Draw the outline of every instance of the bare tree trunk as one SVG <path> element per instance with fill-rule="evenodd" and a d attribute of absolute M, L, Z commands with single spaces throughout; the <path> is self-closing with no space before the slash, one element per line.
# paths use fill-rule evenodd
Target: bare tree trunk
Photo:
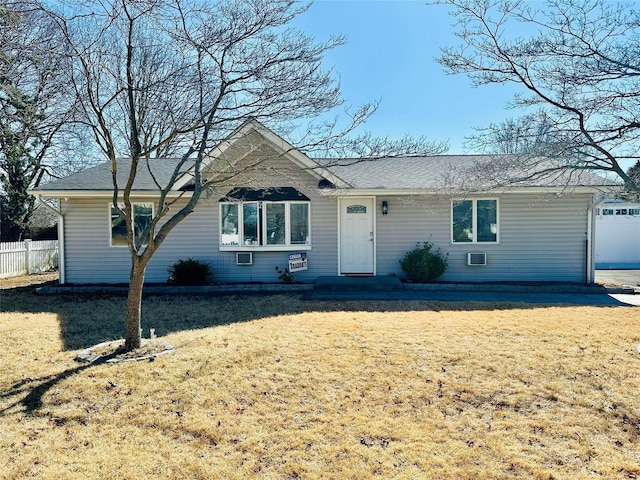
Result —
<path fill-rule="evenodd" d="M 143 286 L 145 276 L 146 264 L 142 262 L 138 259 L 134 257 L 130 275 L 130 282 L 127 303 L 126 325 L 125 346 L 125 350 L 130 351 L 141 347 L 141 309 Z"/>

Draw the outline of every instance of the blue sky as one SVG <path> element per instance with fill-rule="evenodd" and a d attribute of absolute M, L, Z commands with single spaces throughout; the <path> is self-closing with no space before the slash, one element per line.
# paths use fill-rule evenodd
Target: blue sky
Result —
<path fill-rule="evenodd" d="M 435 60 L 440 54 L 440 47 L 455 45 L 459 41 L 452 33 L 453 20 L 444 6 L 429 5 L 424 1 L 316 0 L 308 12 L 296 19 L 295 26 L 322 41 L 327 40 L 331 34 L 343 34 L 347 36 L 347 44 L 327 54 L 324 63 L 326 67 L 333 67 L 339 75 L 343 95 L 349 104 L 356 106 L 374 100 L 381 100 L 380 108 L 364 128 L 377 136 L 401 137 L 405 134 L 424 136 L 431 140 L 448 140 L 450 147 L 448 153 L 472 153 L 463 151 L 464 137 L 473 134 L 473 127 L 480 127 L 520 115 L 520 111 L 505 109 L 505 105 L 516 89 L 510 86 L 494 85 L 473 88 L 465 75 L 447 75 Z"/>

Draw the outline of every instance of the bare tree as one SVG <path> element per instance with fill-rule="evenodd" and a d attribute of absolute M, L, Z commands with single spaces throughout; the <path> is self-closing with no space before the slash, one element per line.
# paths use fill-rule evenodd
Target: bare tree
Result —
<path fill-rule="evenodd" d="M 20 240 L 28 229 L 28 222 L 34 207 L 34 199 L 27 194 L 27 189 L 37 187 L 43 179 L 63 172 L 61 158 L 51 153 L 63 139 L 71 140 L 75 130 L 70 120 L 73 112 L 73 97 L 69 95 L 63 77 L 65 57 L 61 49 L 63 45 L 62 38 L 49 17 L 36 9 L 36 5 L 29 1 L 0 1 L 0 89 L 0 211 L 2 240 L 13 241 Z"/>
<path fill-rule="evenodd" d="M 640 185 L 640 160 L 628 169 L 627 174 L 637 185 Z"/>
<path fill-rule="evenodd" d="M 519 128 L 518 137 L 527 155 L 520 155 L 523 164 L 542 155 L 556 159 L 551 168 L 592 171 L 613 174 L 620 178 L 628 191 L 637 193 L 640 189 L 639 183 L 628 175 L 620 161 L 638 159 L 640 124 L 640 62 L 640 16 L 632 4 L 599 0 L 551 0 L 543 4 L 518 0 L 442 0 L 435 3 L 451 6 L 455 21 L 455 33 L 461 40 L 460 46 L 443 48 L 439 61 L 448 73 L 466 73 L 475 85 L 513 83 L 523 87 L 522 93 L 515 96 L 510 106 L 524 109 L 529 114 L 520 121 L 494 125 L 482 131 L 474 140 L 475 146 L 500 145 L 515 124 Z"/>
<path fill-rule="evenodd" d="M 509 118 L 501 122 L 491 124 L 487 127 L 476 128 L 477 134 L 467 138 L 465 142 L 465 147 L 471 150 L 499 154 L 548 154 L 557 144 L 557 138 L 554 134 L 554 127 L 549 118 L 538 115 L 525 115 L 518 118 Z"/>
<path fill-rule="evenodd" d="M 255 168 L 260 159 L 235 165 L 223 156 L 217 157 L 214 148 L 249 119 L 261 121 L 283 134 L 296 133 L 295 145 L 302 150 L 338 153 L 355 150 L 369 139 L 368 153 L 379 155 L 394 151 L 399 154 L 410 152 L 425 154 L 441 147 L 422 140 L 412 141 L 372 140 L 365 136 L 353 141 L 346 137 L 376 109 L 373 104 L 358 108 L 339 129 L 338 120 L 295 128 L 295 122 L 315 117 L 343 104 L 333 72 L 322 69 L 321 62 L 324 53 L 344 42 L 342 36 L 320 43 L 289 26 L 290 21 L 308 8 L 290 0 L 227 0 L 215 2 L 192 0 L 103 0 L 61 3 L 58 8 L 47 10 L 62 31 L 72 55 L 73 66 L 69 74 L 82 111 L 83 120 L 92 130 L 96 143 L 110 163 L 113 176 L 113 205 L 126 223 L 128 248 L 132 260 L 126 319 L 125 349 L 134 349 L 140 346 L 141 297 L 147 264 L 171 231 L 194 210 L 200 198 L 216 183 L 237 177 L 248 168 Z M 174 154 L 178 159 L 170 179 L 163 183 L 157 182 L 158 198 L 150 224 L 141 232 L 135 232 L 131 192 L 140 170 L 151 172 L 153 161 Z M 190 190 L 178 203 L 172 191 L 186 171 L 191 175 Z"/>

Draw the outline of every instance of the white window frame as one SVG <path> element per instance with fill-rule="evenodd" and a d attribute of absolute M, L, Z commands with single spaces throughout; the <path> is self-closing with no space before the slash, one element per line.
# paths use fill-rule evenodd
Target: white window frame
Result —
<path fill-rule="evenodd" d="M 311 201 L 280 200 L 278 201 L 249 201 L 219 202 L 219 218 L 218 222 L 219 234 L 219 251 L 277 251 L 308 250 L 312 250 L 311 231 Z M 282 204 L 285 206 L 285 244 L 270 245 L 266 243 L 268 226 L 267 227 L 266 216 L 266 210 L 271 203 L 271 205 Z M 258 204 L 258 217 L 262 216 L 263 220 L 260 229 L 260 239 L 263 244 L 251 245 L 244 245 L 244 204 Z M 291 243 L 291 205 L 302 204 L 307 205 L 308 227 L 308 239 L 306 243 L 302 244 Z M 222 245 L 222 207 L 229 204 L 237 205 L 238 215 L 238 245 Z"/>
<path fill-rule="evenodd" d="M 475 244 L 482 245 L 490 245 L 500 243 L 500 213 L 499 198 L 464 198 L 462 199 L 455 199 L 451 201 L 450 218 L 450 241 L 452 245 L 471 245 Z M 477 237 L 478 233 L 477 204 L 478 201 L 496 201 L 496 241 L 478 241 Z M 454 241 L 454 208 L 456 204 L 466 201 L 472 201 L 472 238 L 469 242 L 458 241 Z"/>
<path fill-rule="evenodd" d="M 108 228 L 109 246 L 115 248 L 128 248 L 128 243 L 120 244 L 113 244 L 113 235 L 111 222 L 112 220 L 112 212 L 113 204 L 114 203 L 110 202 L 107 207 L 108 211 Z M 151 206 L 151 217 L 153 220 L 155 213 L 155 204 L 152 202 L 132 202 L 131 205 L 135 215 L 135 205 Z M 118 206 L 124 210 L 124 203 L 118 203 Z M 134 219 L 133 227 L 134 229 L 134 239 L 135 237 L 135 218 Z M 142 246 L 146 246 L 146 243 L 142 245 Z"/>
<path fill-rule="evenodd" d="M 262 202 L 263 216 L 264 220 L 262 223 L 262 228 L 261 237 L 266 244 L 262 245 L 269 248 L 274 247 L 281 247 L 290 244 L 290 235 L 291 231 L 290 218 L 290 207 L 286 201 L 277 201 L 273 202 Z M 268 235 L 267 212 L 269 206 L 274 206 L 276 205 L 284 205 L 285 238 L 283 244 L 268 244 Z M 260 213 L 260 204 L 258 210 Z"/>

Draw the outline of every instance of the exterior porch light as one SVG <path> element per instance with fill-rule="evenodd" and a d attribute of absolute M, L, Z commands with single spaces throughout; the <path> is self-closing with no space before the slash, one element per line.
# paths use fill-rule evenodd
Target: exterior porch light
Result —
<path fill-rule="evenodd" d="M 388 213 L 388 201 L 384 200 L 382 203 L 381 210 L 383 215 L 387 215 Z"/>

